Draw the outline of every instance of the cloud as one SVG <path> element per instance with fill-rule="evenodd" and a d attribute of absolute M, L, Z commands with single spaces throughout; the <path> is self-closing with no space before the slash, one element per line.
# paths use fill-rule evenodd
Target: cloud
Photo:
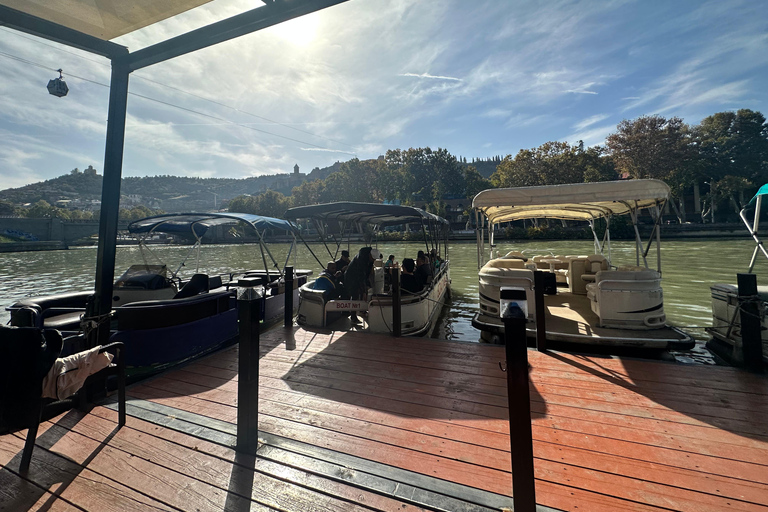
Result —
<path fill-rule="evenodd" d="M 455 81 L 462 81 L 462 79 L 454 77 L 446 76 L 432 75 L 425 73 L 421 74 L 407 73 L 402 73 L 397 76 L 410 77 L 414 77 L 432 79 L 448 80 Z"/>
<path fill-rule="evenodd" d="M 581 130 L 573 133 L 561 139 L 573 145 L 582 140 L 587 147 L 604 144 L 607 137 L 616 130 L 616 124 L 606 125 L 586 130 Z"/>
<path fill-rule="evenodd" d="M 581 131 L 590 126 L 594 124 L 602 121 L 610 117 L 608 114 L 596 114 L 575 124 L 573 127 L 578 131 Z"/>

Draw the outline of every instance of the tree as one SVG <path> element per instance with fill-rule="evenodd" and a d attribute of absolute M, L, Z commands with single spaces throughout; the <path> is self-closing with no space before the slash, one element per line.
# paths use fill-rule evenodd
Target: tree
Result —
<path fill-rule="evenodd" d="M 474 166 L 469 166 L 464 169 L 465 197 L 471 199 L 478 193 L 483 190 L 484 190 L 492 187 L 490 180 L 484 179 Z"/>
<path fill-rule="evenodd" d="M 491 177 L 491 183 L 497 187 L 510 187 L 537 186 L 584 182 L 587 170 L 592 166 L 592 173 L 597 176 L 602 176 L 611 165 L 601 161 L 601 151 L 591 148 L 585 151 L 581 142 L 577 146 L 572 146 L 565 142 L 550 141 L 536 148 L 520 150 L 514 159 L 509 155 L 500 161 L 495 173 Z"/>
<path fill-rule="evenodd" d="M 720 112 L 706 118 L 693 129 L 693 137 L 700 159 L 699 173 L 706 179 L 710 186 L 710 191 L 706 199 L 714 222 L 715 204 L 723 200 L 729 201 L 737 212 L 741 209 L 748 198 L 745 195 L 747 191 L 768 182 L 768 125 L 765 118 L 761 113 L 746 109 L 741 109 L 736 112 Z"/>
<path fill-rule="evenodd" d="M 617 132 L 607 136 L 606 145 L 618 171 L 632 178 L 652 178 L 664 180 L 679 168 L 689 155 L 690 129 L 680 118 L 674 117 L 668 119 L 654 114 L 653 116 L 642 116 L 634 120 L 623 120 L 617 127 Z"/>
<path fill-rule="evenodd" d="M 658 115 L 640 117 L 634 120 L 623 120 L 617 127 L 617 132 L 608 136 L 606 144 L 617 170 L 629 177 L 659 179 L 669 183 L 672 189 L 673 199 L 679 202 L 680 222 L 685 221 L 683 194 L 698 178 L 697 156 L 691 143 L 691 129 L 680 118 L 674 117 L 668 119 Z"/>
<path fill-rule="evenodd" d="M 325 186 L 324 180 L 316 180 L 312 181 L 305 181 L 300 185 L 293 188 L 292 193 L 293 202 L 295 206 L 301 206 L 320 203 L 324 192 Z"/>

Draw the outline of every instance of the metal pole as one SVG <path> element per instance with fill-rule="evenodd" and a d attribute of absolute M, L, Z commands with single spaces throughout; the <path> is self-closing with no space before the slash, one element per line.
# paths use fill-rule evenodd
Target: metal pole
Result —
<path fill-rule="evenodd" d="M 526 317 L 520 307 L 512 303 L 501 313 L 505 328 L 506 365 L 508 396 L 510 441 L 514 507 L 515 512 L 535 512 L 536 506 L 530 404 L 526 333 Z"/>
<path fill-rule="evenodd" d="M 757 278 L 755 274 L 749 273 L 738 273 L 737 280 L 740 309 L 742 348 L 744 366 L 751 371 L 758 372 L 762 371 L 762 356 L 761 320 L 757 301 Z"/>
<path fill-rule="evenodd" d="M 401 321 L 401 301 L 400 278 L 400 270 L 399 266 L 394 266 L 390 268 L 392 293 L 392 315 L 393 327 L 392 331 L 394 337 L 400 337 L 402 324 Z"/>
<path fill-rule="evenodd" d="M 544 272 L 536 270 L 534 273 L 535 314 L 536 318 L 536 346 L 538 351 L 547 351 L 546 328 L 546 321 L 545 317 L 546 313 L 544 294 Z"/>
<path fill-rule="evenodd" d="M 246 278 L 238 281 L 238 311 L 239 333 L 238 372 L 237 427 L 237 451 L 255 455 L 258 447 L 258 400 L 260 316 L 262 295 L 259 290 L 263 281 L 259 278 Z"/>
<path fill-rule="evenodd" d="M 293 295 L 294 279 L 294 268 L 291 266 L 286 266 L 284 269 L 285 295 L 284 327 L 289 328 L 293 326 L 293 307 L 294 299 Z"/>
<path fill-rule="evenodd" d="M 87 315 L 96 319 L 97 327 L 89 337 L 87 342 L 90 347 L 107 344 L 110 333 L 110 322 L 103 320 L 111 313 L 115 264 L 117 231 L 121 182 L 129 76 L 130 71 L 125 59 L 113 59 L 110 91 L 103 177 L 95 283 L 95 295 Z"/>

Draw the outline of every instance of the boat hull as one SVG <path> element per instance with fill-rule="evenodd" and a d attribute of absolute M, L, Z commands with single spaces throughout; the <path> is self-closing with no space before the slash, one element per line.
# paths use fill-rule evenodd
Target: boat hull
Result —
<path fill-rule="evenodd" d="M 401 335 L 406 336 L 418 336 L 429 334 L 434 330 L 436 323 L 450 290 L 450 266 L 446 261 L 431 284 L 418 295 L 401 297 Z M 313 290 L 314 280 L 301 288 L 301 294 L 298 317 L 298 323 L 303 326 L 313 328 L 326 328 L 342 317 L 344 309 L 336 309 L 337 304 L 345 307 L 352 301 L 327 301 L 320 290 Z M 391 294 L 376 294 L 367 302 L 361 301 L 361 308 L 354 307 L 356 311 L 367 310 L 367 331 L 378 333 L 392 333 L 393 308 Z"/>
<path fill-rule="evenodd" d="M 713 322 L 712 327 L 707 330 L 712 337 L 707 344 L 708 348 L 729 363 L 739 365 L 744 365 L 743 342 L 741 332 L 741 319 L 738 295 L 738 286 L 730 284 L 715 284 L 710 287 Z M 761 313 L 762 341 L 762 353 L 763 361 L 768 363 L 768 319 Z M 764 311 L 768 302 L 768 287 L 759 286 L 758 291 L 761 311 Z"/>

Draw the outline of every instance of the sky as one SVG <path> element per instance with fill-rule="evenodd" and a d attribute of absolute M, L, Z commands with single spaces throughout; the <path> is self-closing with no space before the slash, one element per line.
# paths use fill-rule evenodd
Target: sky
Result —
<path fill-rule="evenodd" d="M 354 158 L 375 158 L 391 149 L 417 147 L 443 148 L 466 159 L 512 155 L 552 140 L 601 145 L 621 120 L 647 115 L 677 116 L 692 125 L 717 112 L 747 108 L 768 114 L 768 9 L 763 1 L 623 0 L 619 1 L 395 0 L 351 0 L 340 5 L 132 73 L 130 81 L 123 168 L 123 177 L 164 175 L 237 178 L 291 172 L 297 163 L 302 173 Z M 101 174 L 103 167 L 110 71 L 109 60 L 0 26 L 0 190 L 49 179 L 92 165 Z M 133 51 L 259 5 L 253 0 L 215 0 L 202 7 L 113 40 Z M 48 94 L 45 86 L 60 67 L 71 92 L 62 99 Z"/>

